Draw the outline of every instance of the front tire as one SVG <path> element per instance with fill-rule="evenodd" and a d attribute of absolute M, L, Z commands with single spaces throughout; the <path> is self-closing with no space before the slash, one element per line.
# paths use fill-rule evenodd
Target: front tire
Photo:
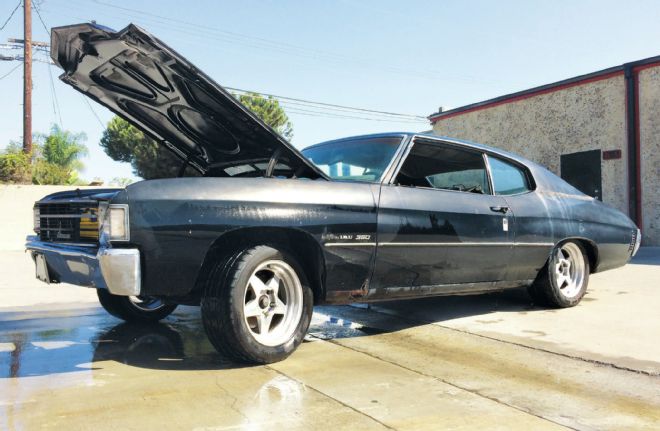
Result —
<path fill-rule="evenodd" d="M 546 264 L 533 284 L 529 287 L 528 291 L 534 302 L 540 305 L 561 308 L 573 307 L 578 304 L 586 293 L 589 279 L 590 264 L 583 246 L 579 242 L 567 241 L 556 246 Z"/>
<path fill-rule="evenodd" d="M 294 257 L 281 250 L 262 245 L 245 250 L 227 262 L 219 262 L 213 272 L 202 300 L 202 318 L 205 330 L 210 341 L 221 354 L 241 362 L 262 364 L 280 361 L 289 356 L 301 343 L 309 327 L 313 310 L 313 296 L 304 272 Z"/>
<path fill-rule="evenodd" d="M 103 307 L 109 314 L 128 322 L 156 322 L 170 315 L 176 308 L 177 304 L 166 304 L 157 298 L 146 296 L 122 296 L 114 295 L 105 289 L 97 289 L 97 294 L 99 301 Z"/>

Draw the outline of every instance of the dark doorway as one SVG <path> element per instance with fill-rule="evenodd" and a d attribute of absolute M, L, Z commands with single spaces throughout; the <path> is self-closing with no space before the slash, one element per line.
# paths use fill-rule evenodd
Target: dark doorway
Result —
<path fill-rule="evenodd" d="M 589 151 L 579 152 L 561 155 L 560 163 L 561 177 L 579 190 L 588 195 L 596 198 L 602 201 L 601 153 L 601 150 L 591 150 Z"/>

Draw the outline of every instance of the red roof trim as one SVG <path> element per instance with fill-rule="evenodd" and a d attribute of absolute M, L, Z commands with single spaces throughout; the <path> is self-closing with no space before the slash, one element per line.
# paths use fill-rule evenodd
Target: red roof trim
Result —
<path fill-rule="evenodd" d="M 532 90 L 519 95 L 513 95 L 510 97 L 490 102 L 487 101 L 474 107 L 454 112 L 441 113 L 435 114 L 428 118 L 434 125 L 437 121 L 468 113 L 501 105 L 511 103 L 545 94 L 563 90 L 569 88 L 594 82 L 612 78 L 616 76 L 623 76 L 623 70 L 617 71 L 564 84 L 560 84 L 549 88 L 542 88 L 536 91 Z M 643 66 L 641 67 L 651 67 L 656 66 L 659 64 Z"/>
<path fill-rule="evenodd" d="M 441 119 L 450 118 L 462 114 L 476 111 L 522 100 L 540 95 L 558 91 L 575 86 L 611 78 L 615 76 L 623 74 L 626 67 L 632 67 L 635 72 L 654 67 L 660 66 L 660 56 L 656 56 L 607 69 L 546 85 L 480 102 L 453 109 L 448 111 L 431 114 L 428 118 L 433 125 Z"/>
<path fill-rule="evenodd" d="M 657 63 L 652 63 L 633 67 L 633 71 L 637 73 L 643 70 L 651 68 L 660 66 L 660 62 L 655 62 Z"/>

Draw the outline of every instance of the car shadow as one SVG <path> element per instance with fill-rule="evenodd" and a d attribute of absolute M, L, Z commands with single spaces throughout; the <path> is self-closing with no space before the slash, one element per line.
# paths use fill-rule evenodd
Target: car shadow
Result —
<path fill-rule="evenodd" d="M 142 324 L 120 322 L 99 310 L 97 314 L 59 318 L 55 317 L 0 323 L 0 353 L 0 378 L 50 375 L 59 373 L 92 371 L 105 368 L 104 362 L 112 361 L 135 367 L 157 370 L 179 371 L 192 370 L 224 370 L 247 367 L 218 354 L 205 336 L 198 308 L 183 307 L 161 323 Z M 482 295 L 437 297 L 377 303 L 372 305 L 336 306 L 316 306 L 306 341 L 372 336 L 404 330 L 409 328 L 463 317 L 501 312 L 527 313 L 545 309 L 534 306 L 524 290 L 516 289 Z"/>
<path fill-rule="evenodd" d="M 102 333 L 92 344 L 94 349 L 92 363 L 98 363 L 104 361 L 115 361 L 127 365 L 144 368 L 175 371 L 180 370 L 206 370 L 211 369 L 218 370 L 240 368 L 246 366 L 231 361 L 218 354 L 207 339 L 202 328 L 192 328 L 188 325 L 182 325 L 174 323 L 153 323 L 149 324 L 127 323 L 122 323 Z"/>
<path fill-rule="evenodd" d="M 538 311 L 546 311 L 550 309 L 534 304 L 524 288 L 510 289 L 499 292 L 475 295 L 420 298 L 404 301 L 378 303 L 373 306 L 377 310 L 388 312 L 416 320 L 427 322 L 440 322 L 478 315 L 486 316 L 496 312 L 513 312 L 519 314 Z"/>

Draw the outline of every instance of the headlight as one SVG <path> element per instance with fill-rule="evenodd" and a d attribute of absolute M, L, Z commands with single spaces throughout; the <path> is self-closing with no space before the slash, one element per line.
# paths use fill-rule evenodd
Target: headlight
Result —
<path fill-rule="evenodd" d="M 105 212 L 103 227 L 103 231 L 106 237 L 110 241 L 129 241 L 129 218 L 128 205 L 118 204 L 110 204 Z"/>
<path fill-rule="evenodd" d="M 33 223 L 34 227 L 33 228 L 35 233 L 39 234 L 40 232 L 40 209 L 38 205 L 33 206 L 33 215 L 34 213 Z"/>

